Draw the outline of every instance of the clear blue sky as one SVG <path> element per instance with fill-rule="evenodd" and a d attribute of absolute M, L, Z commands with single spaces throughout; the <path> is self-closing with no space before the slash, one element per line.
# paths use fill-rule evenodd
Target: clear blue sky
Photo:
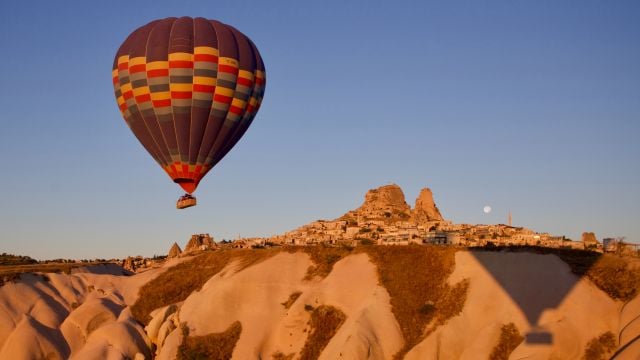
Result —
<path fill-rule="evenodd" d="M 360 204 L 367 189 L 393 182 L 401 185 L 411 205 L 422 186 L 431 186 L 444 217 L 460 223 L 505 223 L 509 208 L 513 213 L 514 224 L 577 238 L 582 231 L 594 231 L 598 237 L 624 236 L 633 241 L 640 241 L 640 1 L 504 1 L 381 2 L 321 1 L 125 1 L 10 1 L 0 6 L 0 152 L 4 154 L 0 174 L 0 250 L 39 258 L 72 257 L 112 257 L 165 254 L 174 240 L 183 246 L 192 233 L 209 232 L 218 240 L 239 236 L 266 236 L 286 231 L 316 219 L 336 217 Z M 130 133 L 116 106 L 110 79 L 113 56 L 124 38 L 136 28 L 156 18 L 185 15 L 214 18 L 233 25 L 255 40 L 267 67 L 267 88 L 263 105 L 249 132 L 197 188 L 198 207 L 178 212 L 174 206 L 180 192 Z M 490 215 L 482 214 L 484 204 L 494 207 Z"/>

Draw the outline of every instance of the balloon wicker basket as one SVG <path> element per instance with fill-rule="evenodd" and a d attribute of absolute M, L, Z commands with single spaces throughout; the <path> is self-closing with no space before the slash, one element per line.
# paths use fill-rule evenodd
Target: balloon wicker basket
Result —
<path fill-rule="evenodd" d="M 180 198 L 177 202 L 176 207 L 178 209 L 183 209 L 194 206 L 197 204 L 196 198 L 192 196 L 189 195 L 185 195 Z"/>

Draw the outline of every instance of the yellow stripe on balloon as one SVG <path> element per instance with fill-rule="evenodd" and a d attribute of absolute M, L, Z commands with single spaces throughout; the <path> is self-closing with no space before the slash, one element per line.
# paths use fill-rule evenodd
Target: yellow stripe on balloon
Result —
<path fill-rule="evenodd" d="M 237 98 L 233 98 L 231 105 L 232 106 L 238 107 L 240 108 L 244 108 L 246 104 L 246 102 L 242 100 Z"/>
<path fill-rule="evenodd" d="M 218 49 L 212 47 L 202 46 L 196 46 L 198 47 L 194 47 L 194 54 L 202 54 L 213 55 L 218 56 L 219 52 L 218 53 Z"/>
<path fill-rule="evenodd" d="M 193 82 L 194 84 L 203 85 L 207 85 L 212 86 L 216 84 L 216 78 L 201 76 L 194 76 L 193 78 Z"/>
<path fill-rule="evenodd" d="M 123 55 L 119 57 L 117 63 L 120 64 L 128 62 L 129 56 L 127 55 Z"/>
<path fill-rule="evenodd" d="M 178 52 L 174 53 L 170 53 L 168 56 L 169 61 L 192 61 L 193 55 L 192 53 Z"/>
<path fill-rule="evenodd" d="M 253 81 L 254 76 L 253 72 L 248 71 L 244 70 L 239 70 L 238 75 L 238 77 L 240 77 Z"/>
<path fill-rule="evenodd" d="M 219 59 L 219 63 L 220 65 L 224 65 L 231 66 L 237 68 L 239 67 L 239 64 L 237 60 L 232 58 L 226 57 L 220 57 Z"/>
<path fill-rule="evenodd" d="M 169 99 L 171 98 L 170 93 L 169 91 L 164 91 L 160 92 L 152 92 L 151 95 L 151 99 L 154 100 L 164 100 Z"/>
<path fill-rule="evenodd" d="M 169 68 L 169 64 L 168 61 L 153 61 L 155 62 L 151 62 L 147 63 L 146 68 L 147 71 L 152 70 L 164 69 L 168 69 Z"/>
<path fill-rule="evenodd" d="M 145 95 L 150 93 L 150 90 L 148 86 L 140 86 L 142 87 L 135 88 L 133 89 L 133 93 L 136 97 L 141 95 Z"/>
<path fill-rule="evenodd" d="M 146 57 L 142 56 L 144 57 L 137 57 L 129 59 L 129 68 L 133 67 L 132 66 L 144 64 L 146 63 Z"/>
<path fill-rule="evenodd" d="M 190 83 L 171 83 L 170 86 L 170 90 L 173 91 L 192 91 L 192 84 Z"/>
<path fill-rule="evenodd" d="M 215 93 L 218 94 L 230 97 L 234 97 L 233 96 L 235 92 L 234 89 L 231 89 L 220 86 L 219 86 L 217 87 L 216 88 Z"/>

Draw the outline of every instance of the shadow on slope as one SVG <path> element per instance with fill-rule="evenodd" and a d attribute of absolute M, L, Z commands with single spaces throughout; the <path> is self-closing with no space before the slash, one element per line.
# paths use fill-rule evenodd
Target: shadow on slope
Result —
<path fill-rule="evenodd" d="M 552 334 L 538 324 L 544 310 L 557 308 L 581 279 L 585 276 L 614 300 L 628 301 L 636 296 L 640 287 L 640 272 L 630 269 L 625 259 L 590 251 L 516 246 L 512 247 L 487 247 L 480 250 L 474 249 L 469 251 L 474 257 L 492 276 L 524 313 L 533 330 L 525 336 L 525 342 L 533 344 L 549 344 L 553 342 Z M 536 259 L 537 267 L 528 262 L 534 254 L 546 256 L 542 260 Z M 559 271 L 564 265 L 560 261 L 569 266 L 571 272 Z M 504 253 L 517 253 L 522 255 L 516 256 L 504 256 Z"/>

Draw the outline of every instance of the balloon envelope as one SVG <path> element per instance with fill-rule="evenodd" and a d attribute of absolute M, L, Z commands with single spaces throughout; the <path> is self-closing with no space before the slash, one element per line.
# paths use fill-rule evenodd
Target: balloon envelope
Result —
<path fill-rule="evenodd" d="M 261 104 L 265 87 L 265 71 L 263 62 L 257 49 L 251 40 L 233 27 L 214 20 L 199 18 L 182 17 L 155 20 L 135 30 L 122 44 L 114 59 L 112 77 L 117 103 L 126 122 L 141 144 L 162 167 L 168 175 L 188 193 L 192 193 L 202 179 L 233 147 L 243 135 L 252 122 Z"/>

